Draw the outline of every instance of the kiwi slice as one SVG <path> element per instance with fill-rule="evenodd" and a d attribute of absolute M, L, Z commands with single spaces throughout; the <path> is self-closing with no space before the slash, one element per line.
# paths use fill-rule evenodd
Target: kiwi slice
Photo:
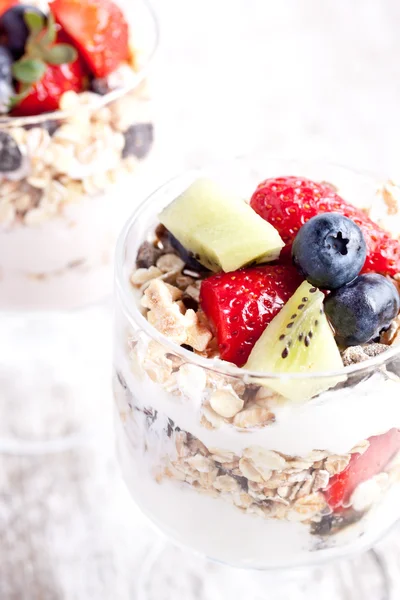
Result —
<path fill-rule="evenodd" d="M 273 261 L 277 259 L 284 244 L 277 230 L 270 224 L 259 216 L 246 202 L 224 190 L 211 180 L 198 179 L 168 206 L 163 211 L 159 217 L 161 222 L 195 258 L 205 267 L 216 272 L 221 270 L 230 272 L 246 265 Z"/>
<path fill-rule="evenodd" d="M 305 378 L 285 379 L 284 374 L 338 371 L 343 368 L 343 362 L 332 331 L 323 310 L 324 293 L 305 281 L 270 323 L 254 347 L 244 368 L 252 371 L 282 374 L 283 378 L 277 379 L 260 380 L 260 383 L 276 391 L 289 400 L 307 400 L 343 381 L 343 377 Z"/>

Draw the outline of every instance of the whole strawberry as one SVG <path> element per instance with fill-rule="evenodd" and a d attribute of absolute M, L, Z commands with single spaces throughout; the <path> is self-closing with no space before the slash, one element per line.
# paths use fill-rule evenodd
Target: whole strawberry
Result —
<path fill-rule="evenodd" d="M 50 7 L 57 21 L 71 38 L 93 74 L 98 78 L 105 77 L 117 68 L 121 63 L 129 58 L 129 28 L 123 13 L 117 4 L 111 0 L 53 0 Z"/>
<path fill-rule="evenodd" d="M 362 230 L 368 249 L 366 261 L 362 272 L 374 272 L 393 276 L 400 272 L 400 243 L 365 215 L 363 211 L 346 202 L 329 184 L 314 182 L 304 178 L 291 176 L 268 179 L 259 184 L 251 199 L 251 205 L 254 210 L 277 229 L 286 245 L 281 254 L 282 261 L 290 260 L 292 243 L 302 225 L 313 217 L 322 213 L 331 212 L 339 213 L 355 222 Z"/>
<path fill-rule="evenodd" d="M 217 337 L 221 358 L 240 366 L 245 364 L 254 346 L 269 323 L 294 293 L 300 284 L 302 280 L 295 268 L 290 266 L 269 266 L 250 268 L 228 273 L 219 273 L 204 280 L 201 287 L 200 301 L 203 310 L 215 329 Z"/>

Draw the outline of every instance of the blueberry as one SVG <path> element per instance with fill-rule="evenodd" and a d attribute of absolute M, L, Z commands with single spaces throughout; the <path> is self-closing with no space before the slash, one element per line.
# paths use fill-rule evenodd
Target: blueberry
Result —
<path fill-rule="evenodd" d="M 0 173 L 7 173 L 16 171 L 21 166 L 22 162 L 22 155 L 20 150 L 18 146 L 13 137 L 4 131 L 0 131 Z"/>
<path fill-rule="evenodd" d="M 171 232 L 168 232 L 168 238 L 169 242 L 173 248 L 177 251 L 180 257 L 185 263 L 186 267 L 195 271 L 200 272 L 208 271 L 203 265 L 196 260 L 192 253 L 188 252 L 180 242 L 175 238 Z"/>
<path fill-rule="evenodd" d="M 329 290 L 334 290 L 353 280 L 360 272 L 364 264 L 367 253 L 367 247 L 361 230 L 353 221 L 337 213 L 324 213 L 312 218 L 301 227 L 293 243 L 292 252 L 293 262 L 312 285 Z"/>
<path fill-rule="evenodd" d="M 31 12 L 39 14 L 45 21 L 46 17 L 42 11 L 33 6 L 19 4 L 8 9 L 0 18 L 0 33 L 3 38 L 5 38 L 5 43 L 16 61 L 24 54 L 26 42 L 29 35 L 29 30 L 24 19 L 25 12 Z"/>
<path fill-rule="evenodd" d="M 325 300 L 325 312 L 333 327 L 337 343 L 341 346 L 347 347 L 367 343 L 378 337 L 381 332 L 389 327 L 393 319 L 398 315 L 400 308 L 400 298 L 396 287 L 390 280 L 379 274 L 372 273 L 359 276 L 351 283 L 331 293 Z"/>
<path fill-rule="evenodd" d="M 140 159 L 145 157 L 148 153 L 153 143 L 154 137 L 154 128 L 152 123 L 138 123 L 129 127 L 124 133 L 125 141 L 125 145 L 122 152 L 122 157 L 125 158 L 129 156 L 134 156 Z"/>
<path fill-rule="evenodd" d="M 13 58 L 9 50 L 5 46 L 0 46 L 0 80 L 10 84 L 12 80 L 12 68 Z"/>

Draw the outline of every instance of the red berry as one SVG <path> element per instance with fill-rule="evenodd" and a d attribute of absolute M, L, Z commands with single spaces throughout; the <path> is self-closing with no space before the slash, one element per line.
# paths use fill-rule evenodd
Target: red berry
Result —
<path fill-rule="evenodd" d="M 201 287 L 201 306 L 216 331 L 221 358 L 240 366 L 244 365 L 252 349 L 268 324 L 276 315 L 297 289 L 302 280 L 297 271 L 291 266 L 262 266 L 228 273 L 219 273 L 204 280 Z"/>
<path fill-rule="evenodd" d="M 129 47 L 129 28 L 123 13 L 119 6 L 111 0 L 55 0 L 49 5 L 57 21 L 69 35 L 80 53 L 85 59 L 90 69 L 95 76 L 101 78 L 106 76 L 116 69 L 122 62 L 128 60 L 130 52 Z"/>
<path fill-rule="evenodd" d="M 251 205 L 254 210 L 277 229 L 286 245 L 281 254 L 282 261 L 290 260 L 292 242 L 303 224 L 316 215 L 327 212 L 337 212 L 353 220 L 361 229 L 364 235 L 368 250 L 367 258 L 362 272 L 376 272 L 386 275 L 394 275 L 400 272 L 400 243 L 366 216 L 364 212 L 343 200 L 330 185 L 325 183 L 317 183 L 307 179 L 292 176 L 268 179 L 258 185 L 251 199 Z"/>
<path fill-rule="evenodd" d="M 0 0 L 0 16 L 4 13 L 11 7 L 17 4 L 18 0 Z"/>
<path fill-rule="evenodd" d="M 353 454 L 349 464 L 344 471 L 332 477 L 329 482 L 328 486 L 324 493 L 328 503 L 333 510 L 339 511 L 348 504 L 351 496 L 358 485 L 384 470 L 390 461 L 400 449 L 400 430 L 392 429 L 385 434 L 369 438 L 370 445 L 366 451 L 362 454 Z"/>
<path fill-rule="evenodd" d="M 28 95 L 11 111 L 12 116 L 32 116 L 41 114 L 47 112 L 58 110 L 61 96 L 66 92 L 71 90 L 77 92 L 85 90 L 86 72 L 80 57 L 73 62 L 56 65 L 52 65 L 48 64 L 44 75 L 39 81 L 32 85 Z M 61 30 L 57 35 L 57 42 L 62 43 L 68 43 L 68 40 Z M 20 83 L 17 87 L 17 93 L 22 88 Z"/>

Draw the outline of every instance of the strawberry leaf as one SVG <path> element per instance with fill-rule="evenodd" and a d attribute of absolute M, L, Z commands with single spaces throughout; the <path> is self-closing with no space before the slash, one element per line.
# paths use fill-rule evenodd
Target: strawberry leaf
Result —
<path fill-rule="evenodd" d="M 8 106 L 9 110 L 11 110 L 16 106 L 24 99 L 28 96 L 30 92 L 32 87 L 31 84 L 25 83 L 21 84 L 21 89 L 19 93 L 11 97 Z"/>
<path fill-rule="evenodd" d="M 46 71 L 46 65 L 41 59 L 22 58 L 14 64 L 12 69 L 14 78 L 23 83 L 31 84 L 41 80 L 44 75 Z"/>
<path fill-rule="evenodd" d="M 71 46 L 67 44 L 58 44 L 48 48 L 42 48 L 43 55 L 43 59 L 48 63 L 53 65 L 57 65 L 74 62 L 77 59 L 78 55 L 77 51 Z"/>
<path fill-rule="evenodd" d="M 42 31 L 45 25 L 45 19 L 39 14 L 35 12 L 31 12 L 28 10 L 24 12 L 24 20 L 29 29 L 32 34 L 37 34 Z"/>
<path fill-rule="evenodd" d="M 47 23 L 47 27 L 41 39 L 41 44 L 45 47 L 49 46 L 55 42 L 57 33 L 54 17 L 52 13 L 49 13 Z"/>

